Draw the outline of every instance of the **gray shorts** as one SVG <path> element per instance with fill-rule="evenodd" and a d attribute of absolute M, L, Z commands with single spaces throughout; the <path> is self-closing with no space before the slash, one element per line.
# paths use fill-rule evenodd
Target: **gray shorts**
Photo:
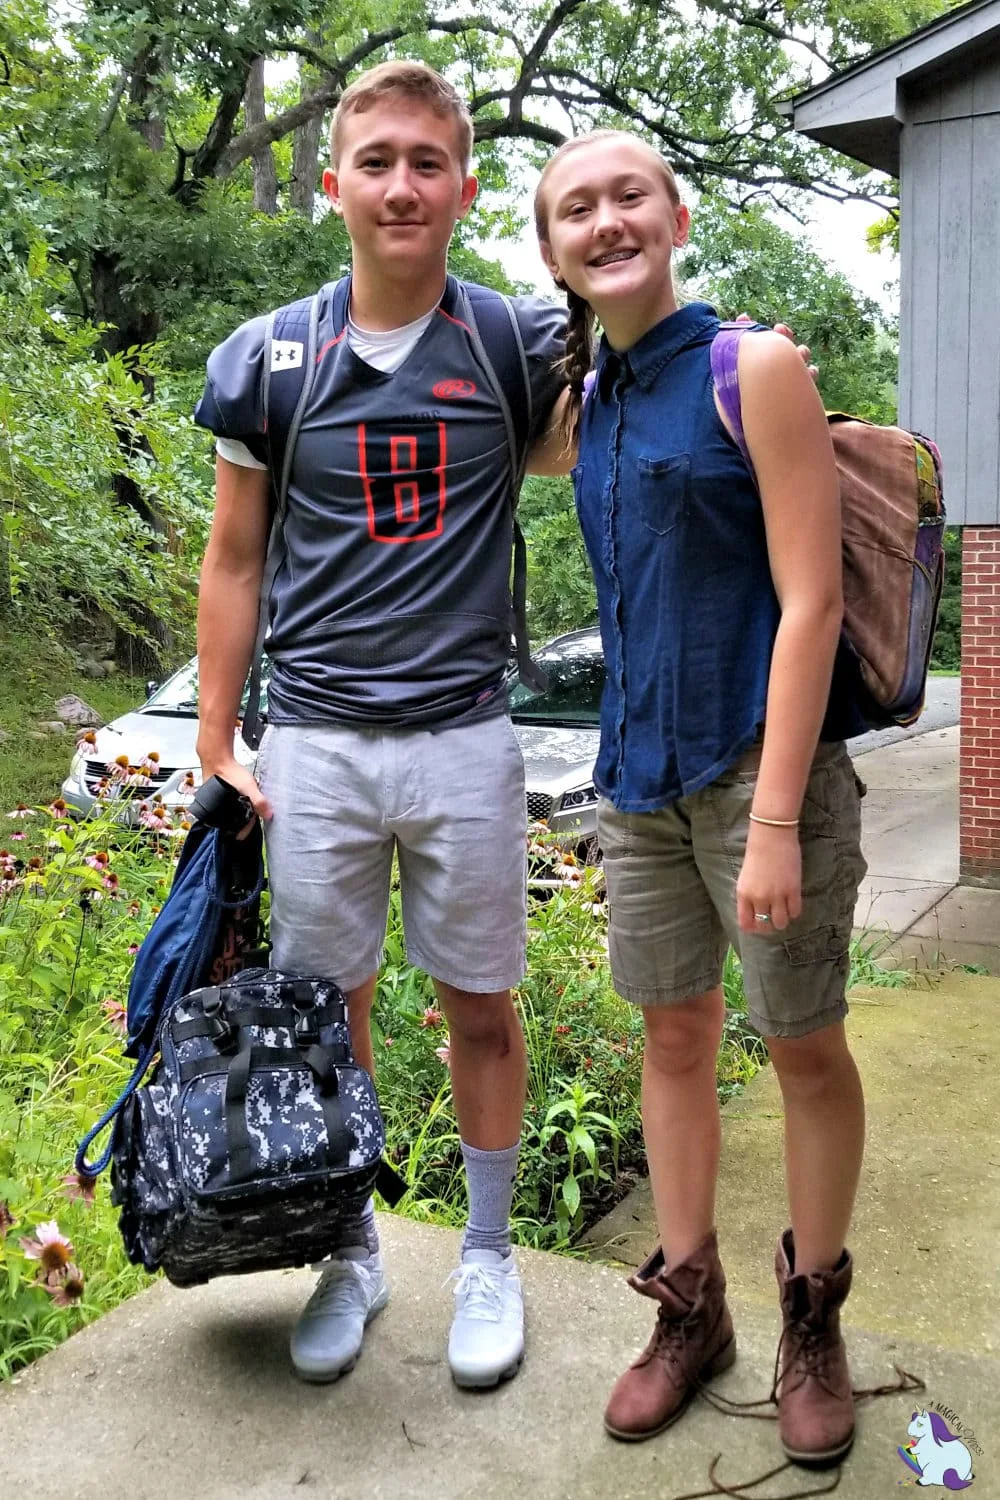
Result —
<path fill-rule="evenodd" d="M 598 828 L 609 897 L 609 953 L 615 988 L 622 997 L 642 1006 L 676 1003 L 719 985 L 728 944 L 741 956 L 750 1022 L 765 1036 L 798 1037 L 840 1020 L 847 1014 L 845 995 L 853 917 L 858 888 L 867 868 L 860 847 L 860 796 L 864 793 L 843 743 L 819 745 L 801 809 L 802 913 L 781 932 L 744 934 L 737 926 L 736 885 L 743 861 L 760 752 L 757 746 L 707 788 L 653 813 L 620 814 L 604 799 L 598 806 Z"/>
<path fill-rule="evenodd" d="M 266 832 L 275 967 L 329 976 L 348 991 L 379 969 L 384 942 L 394 853 L 398 856 L 407 955 L 411 963 L 454 987 L 480 993 L 508 989 L 524 976 L 526 937 L 526 814 L 523 760 L 511 721 L 505 714 L 465 725 L 394 731 L 339 726 L 269 725 L 258 756 L 257 777 L 274 810 Z"/>

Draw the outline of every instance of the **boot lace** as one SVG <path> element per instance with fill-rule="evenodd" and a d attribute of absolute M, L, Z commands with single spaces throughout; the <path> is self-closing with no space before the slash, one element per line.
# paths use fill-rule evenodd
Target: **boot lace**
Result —
<path fill-rule="evenodd" d="M 711 1389 L 696 1377 L 692 1381 L 700 1397 L 723 1414 L 762 1420 L 777 1420 L 777 1395 L 780 1382 L 779 1371 L 784 1335 L 779 1343 L 771 1389 L 768 1396 L 749 1401 L 735 1401 Z M 753 1478 L 726 1485 L 718 1476 L 717 1469 L 723 1457 L 721 1453 L 716 1455 L 709 1467 L 708 1476 L 710 1488 L 671 1497 L 671 1500 L 711 1500 L 711 1496 L 724 1495 L 740 1500 L 769 1500 L 759 1492 L 758 1487 L 796 1467 L 789 1461 Z M 871 1398 L 926 1389 L 925 1381 L 895 1365 L 897 1380 L 889 1384 L 851 1390 L 855 1406 Z M 842 1467 L 838 1465 L 829 1482 L 812 1488 L 783 1493 L 779 1500 L 807 1500 L 807 1496 L 831 1494 L 839 1485 Z M 819 1374 L 825 1363 L 816 1352 L 803 1350 L 803 1358 L 820 1363 L 820 1370 L 810 1365 L 810 1372 Z M 821 1351 L 827 1347 L 827 1341 L 816 1339 Z M 763 1411 L 754 1408 L 771 1407 Z"/>

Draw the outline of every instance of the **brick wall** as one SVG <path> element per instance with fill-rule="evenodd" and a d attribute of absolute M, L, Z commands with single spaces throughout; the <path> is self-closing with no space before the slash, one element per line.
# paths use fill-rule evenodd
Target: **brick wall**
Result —
<path fill-rule="evenodd" d="M 960 878 L 964 884 L 1000 887 L 1000 527 L 970 527 L 963 528 L 961 738 L 960 767 Z"/>

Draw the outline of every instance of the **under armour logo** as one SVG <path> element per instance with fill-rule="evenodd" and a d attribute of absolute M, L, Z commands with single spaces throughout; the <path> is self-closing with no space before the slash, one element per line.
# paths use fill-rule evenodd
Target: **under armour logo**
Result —
<path fill-rule="evenodd" d="M 273 372 L 280 369 L 295 369 L 301 367 L 303 360 L 303 344 L 297 341 L 285 340 L 273 340 L 271 346 L 270 370 Z"/>

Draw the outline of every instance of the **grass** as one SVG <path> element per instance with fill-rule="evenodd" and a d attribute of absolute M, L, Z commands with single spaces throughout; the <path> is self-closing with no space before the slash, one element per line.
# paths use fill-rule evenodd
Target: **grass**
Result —
<path fill-rule="evenodd" d="M 31 739 L 40 721 L 56 721 L 55 701 L 68 694 L 77 694 L 108 721 L 145 699 L 144 681 L 122 675 L 101 679 L 90 679 L 79 671 L 69 650 L 55 638 L 20 638 L 0 639 L 0 729 L 8 736 L 0 744 L 0 808 L 12 807 L 19 801 L 31 804 L 50 801 L 67 773 L 74 745 L 73 731 Z"/>

